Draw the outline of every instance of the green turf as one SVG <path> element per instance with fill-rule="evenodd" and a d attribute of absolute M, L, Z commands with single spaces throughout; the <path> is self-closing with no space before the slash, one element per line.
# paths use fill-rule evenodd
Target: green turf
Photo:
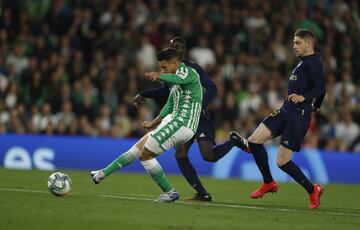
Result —
<path fill-rule="evenodd" d="M 260 184 L 255 182 L 247 182 L 236 180 L 216 180 L 203 178 L 203 182 L 212 194 L 214 201 L 210 203 L 188 203 L 183 200 L 194 193 L 181 176 L 168 176 L 170 180 L 181 194 L 180 202 L 165 204 L 157 204 L 152 201 L 161 192 L 147 174 L 115 174 L 108 178 L 96 187 L 91 182 L 87 172 L 81 171 L 62 171 L 69 174 L 73 182 L 73 189 L 70 195 L 62 197 L 56 197 L 47 192 L 46 181 L 51 172 L 8 170 L 0 169 L 0 229 L 52 229 L 94 229 L 98 230 L 129 229 L 252 229 L 274 229 L 278 230 L 287 229 L 360 229 L 360 186 L 342 185 L 327 185 L 319 210 L 309 210 L 307 196 L 303 189 L 296 184 L 280 184 L 279 194 L 270 194 L 261 199 L 255 200 L 250 199 L 248 194 Z"/>

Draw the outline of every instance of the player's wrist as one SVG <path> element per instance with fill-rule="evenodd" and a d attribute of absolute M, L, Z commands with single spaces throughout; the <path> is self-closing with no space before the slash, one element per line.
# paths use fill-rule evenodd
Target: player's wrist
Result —
<path fill-rule="evenodd" d="M 317 107 L 313 104 L 311 105 L 312 107 L 312 112 L 317 112 L 321 109 Z"/>
<path fill-rule="evenodd" d="M 136 98 L 140 99 L 138 100 L 143 100 L 144 96 L 143 92 L 139 92 L 136 96 Z"/>

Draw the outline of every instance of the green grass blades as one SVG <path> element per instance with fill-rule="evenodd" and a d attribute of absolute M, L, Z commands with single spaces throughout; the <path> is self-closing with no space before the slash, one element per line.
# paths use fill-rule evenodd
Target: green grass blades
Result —
<path fill-rule="evenodd" d="M 98 230 L 103 229 L 209 229 L 274 229 L 279 230 L 292 229 L 359 229 L 360 223 L 360 186 L 348 185 L 326 185 L 320 208 L 316 210 L 308 210 L 308 197 L 303 188 L 294 183 L 285 184 L 279 183 L 279 192 L 275 194 L 267 194 L 264 198 L 255 200 L 250 199 L 249 194 L 259 186 L 260 182 L 248 182 L 237 180 L 217 180 L 206 178 L 202 178 L 203 183 L 211 194 L 214 201 L 210 203 L 189 203 L 184 200 L 191 197 L 194 192 L 181 176 L 167 176 L 171 182 L 180 193 L 181 199 L 175 203 L 159 204 L 152 201 L 160 194 L 160 190 L 147 174 L 129 174 L 117 173 L 110 176 L 100 184 L 95 186 L 90 179 L 89 172 L 61 170 L 72 178 L 73 184 L 71 194 L 63 197 L 57 197 L 48 192 L 46 182 L 51 172 L 10 170 L 0 169 L 0 217 L 1 229 L 34 229 L 38 230 L 47 229 L 65 229 L 69 230 L 90 229 Z"/>

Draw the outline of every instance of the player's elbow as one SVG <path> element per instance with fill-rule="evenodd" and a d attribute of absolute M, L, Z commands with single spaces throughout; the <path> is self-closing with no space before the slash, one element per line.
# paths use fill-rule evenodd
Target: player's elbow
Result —
<path fill-rule="evenodd" d="M 219 160 L 215 157 L 215 153 L 211 150 L 213 149 L 210 149 L 206 150 L 206 149 L 202 147 L 204 146 L 200 146 L 200 149 L 202 157 L 205 161 L 210 162 L 216 162 Z"/>
<path fill-rule="evenodd" d="M 208 162 L 215 162 L 219 159 L 217 159 L 213 156 L 207 155 L 203 155 L 203 159 Z"/>

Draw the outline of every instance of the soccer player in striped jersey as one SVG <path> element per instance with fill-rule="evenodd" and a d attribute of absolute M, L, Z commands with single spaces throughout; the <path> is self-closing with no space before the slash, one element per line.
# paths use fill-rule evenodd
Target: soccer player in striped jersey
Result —
<path fill-rule="evenodd" d="M 175 146 L 175 156 L 180 170 L 185 178 L 192 188 L 196 190 L 196 194 L 188 200 L 193 201 L 212 201 L 212 198 L 209 192 L 205 189 L 200 180 L 195 169 L 188 158 L 188 152 L 195 139 L 196 139 L 201 154 L 204 160 L 210 162 L 216 162 L 227 154 L 239 141 L 236 135 L 231 134 L 229 140 L 221 144 L 215 145 L 215 129 L 207 107 L 216 94 L 217 88 L 215 84 L 207 75 L 204 70 L 199 65 L 185 57 L 186 49 L 186 43 L 184 38 L 180 37 L 173 37 L 169 43 L 169 47 L 176 49 L 180 55 L 184 64 L 196 70 L 200 77 L 201 84 L 204 89 L 202 107 L 198 128 L 193 138 L 184 144 Z M 168 86 L 165 85 L 158 88 L 144 90 L 135 96 L 134 101 L 135 106 L 138 107 L 144 103 L 144 98 L 160 99 L 167 98 L 170 92 Z"/>
<path fill-rule="evenodd" d="M 198 73 L 193 69 L 184 65 L 177 51 L 171 48 L 168 48 L 158 53 L 158 62 L 162 73 L 154 72 L 146 73 L 145 77 L 152 81 L 161 81 L 165 82 L 171 86 L 170 94 L 166 103 L 158 116 L 152 121 L 145 121 L 143 124 L 144 128 L 153 130 L 145 135 L 131 148 L 126 152 L 121 155 L 106 167 L 100 170 L 91 172 L 92 180 L 96 184 L 114 172 L 128 165 L 139 158 L 143 166 L 163 192 L 156 200 L 158 202 L 170 202 L 179 199 L 179 194 L 168 181 L 160 165 L 156 159 L 158 155 L 174 146 L 185 143 L 193 137 L 197 129 L 202 105 L 202 89 Z"/>

